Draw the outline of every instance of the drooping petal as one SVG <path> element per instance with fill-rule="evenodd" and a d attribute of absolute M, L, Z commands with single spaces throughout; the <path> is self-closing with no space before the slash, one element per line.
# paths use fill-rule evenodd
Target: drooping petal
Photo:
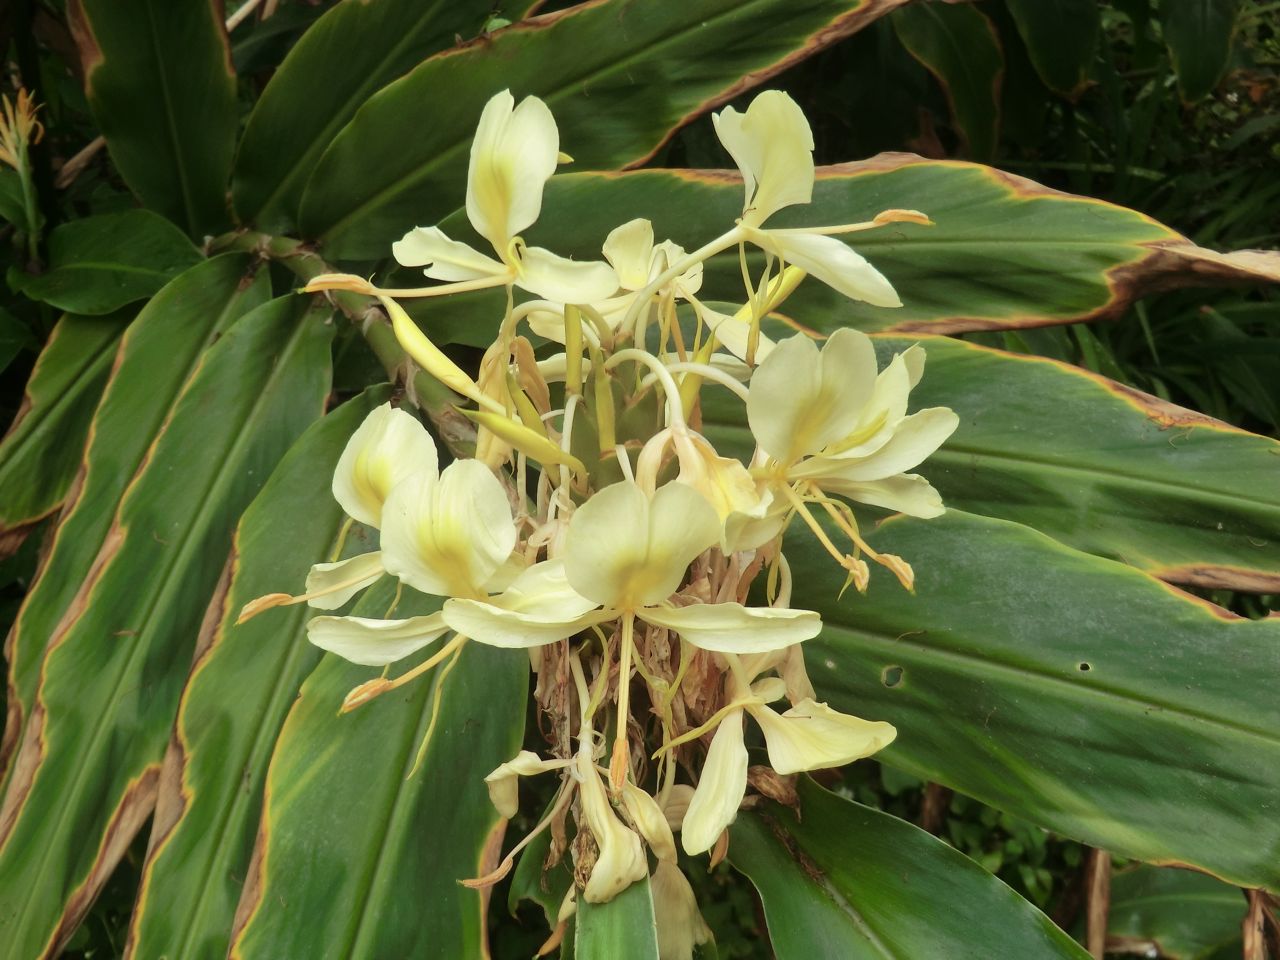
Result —
<path fill-rule="evenodd" d="M 654 606 L 643 609 L 639 614 L 646 622 L 674 631 L 694 645 L 702 649 L 721 653 L 752 654 L 783 648 L 812 638 L 821 631 L 821 620 L 817 613 L 805 610 L 767 607 L 746 607 L 734 602 L 708 604 L 696 604 L 680 607 Z"/>
<path fill-rule="evenodd" d="M 491 801 L 498 812 L 505 819 L 512 819 L 518 811 L 518 778 L 522 776 L 533 776 L 541 773 L 564 768 L 574 761 L 559 759 L 545 760 L 532 751 L 522 750 L 513 759 L 502 764 L 484 778 L 488 788 Z"/>
<path fill-rule="evenodd" d="M 659 960 L 692 960 L 695 946 L 708 942 L 712 935 L 699 910 L 692 887 L 676 863 L 659 860 L 651 879 L 654 918 L 657 934 Z"/>
<path fill-rule="evenodd" d="M 469 219 L 479 234 L 489 240 L 499 254 L 504 255 L 509 241 L 536 220 L 540 212 L 544 185 L 556 169 L 559 153 L 559 135 L 553 116 L 542 100 L 528 96 L 517 107 L 510 92 L 505 90 L 490 99 L 482 112 L 470 154 L 466 207 Z"/>
<path fill-rule="evenodd" d="M 591 304 L 610 297 L 618 290 L 618 278 L 612 267 L 601 261 L 574 261 L 538 247 L 522 247 L 519 254 L 516 284 L 524 289 L 548 300 L 572 304 Z"/>
<path fill-rule="evenodd" d="M 615 271 L 621 288 L 630 291 L 640 290 L 649 283 L 654 250 L 654 235 L 651 221 L 643 218 L 636 218 L 617 227 L 609 233 L 603 245 L 604 256 Z"/>
<path fill-rule="evenodd" d="M 533 565 L 520 574 L 504 593 L 487 601 L 452 599 L 446 603 L 443 612 L 447 623 L 458 632 L 488 645 L 509 648 L 525 648 L 541 646 L 574 634 L 594 623 L 602 622 L 616 615 L 610 611 L 598 611 L 596 603 L 582 597 L 568 585 L 561 560 L 550 560 Z"/>
<path fill-rule="evenodd" d="M 735 819 L 747 785 L 748 755 L 744 741 L 742 711 L 733 711 L 721 721 L 712 739 L 698 783 L 684 816 L 681 828 L 682 847 L 688 855 L 699 855 L 713 847 L 720 835 Z"/>
<path fill-rule="evenodd" d="M 307 623 L 308 640 L 317 646 L 358 664 L 369 666 L 384 666 L 410 655 L 438 638 L 449 629 L 438 611 L 429 615 L 399 620 L 385 620 L 355 617 L 319 616 Z"/>
<path fill-rule="evenodd" d="M 648 872 L 647 859 L 639 836 L 624 825 L 612 811 L 602 782 L 589 756 L 581 752 L 576 757 L 582 810 L 588 828 L 596 841 L 599 853 L 583 893 L 584 900 L 591 903 L 603 903 L 610 900 L 632 883 L 644 878 Z"/>
<path fill-rule="evenodd" d="M 489 469 L 475 460 L 461 460 L 449 465 L 438 480 L 422 474 L 407 479 L 393 490 L 384 510 L 381 546 L 385 570 L 416 589 L 434 595 L 454 597 L 480 597 L 484 586 L 508 559 L 516 543 L 517 533 L 505 491 Z"/>
<path fill-rule="evenodd" d="M 743 222 L 750 226 L 757 226 L 779 209 L 790 205 L 810 203 L 814 181 L 813 136 L 807 120 L 797 104 L 782 91 L 767 91 L 754 98 L 744 115 L 729 107 L 712 117 L 717 135 L 743 174 L 746 189 Z"/>
<path fill-rule="evenodd" d="M 881 721 L 870 721 L 837 712 L 824 703 L 803 700 L 781 715 L 764 706 L 756 705 L 747 708 L 764 732 L 772 769 L 782 775 L 843 765 L 872 755 L 890 744 L 896 736 L 896 730 L 891 724 Z"/>
<path fill-rule="evenodd" d="M 306 579 L 305 590 L 306 594 L 316 594 L 307 601 L 312 608 L 329 610 L 341 607 L 357 593 L 376 581 L 384 572 L 380 552 L 374 551 L 340 561 L 313 565 Z"/>
<path fill-rule="evenodd" d="M 346 513 L 358 522 L 378 528 L 385 501 L 392 488 L 402 480 L 416 473 L 435 475 L 438 461 L 434 443 L 420 422 L 410 414 L 385 403 L 374 409 L 351 436 L 336 467 L 332 486 L 334 497 Z"/>
<path fill-rule="evenodd" d="M 609 608 L 626 610 L 661 602 L 678 589 L 690 562 L 719 539 L 720 525 L 712 506 L 690 486 L 670 483 L 659 489 L 651 503 L 637 484 L 623 481 L 600 490 L 578 508 L 571 519 L 565 543 L 565 570 L 569 582 L 580 595 Z"/>
<path fill-rule="evenodd" d="M 923 477 L 916 474 L 900 474 L 880 480 L 855 482 L 829 478 L 819 481 L 822 489 L 853 501 L 868 504 L 922 519 L 933 519 L 946 512 L 940 493 Z"/>
<path fill-rule="evenodd" d="M 734 512 L 762 518 L 772 499 L 767 490 L 761 490 L 742 463 L 734 458 L 721 457 L 706 439 L 691 431 L 688 435 L 675 435 L 673 443 L 680 465 L 677 481 L 693 487 L 713 506 L 722 522 Z"/>
<path fill-rule="evenodd" d="M 425 267 L 424 273 L 427 277 L 444 281 L 463 281 L 504 274 L 509 270 L 504 264 L 478 251 L 464 243 L 450 239 L 437 227 L 416 227 L 404 235 L 402 239 L 392 244 L 392 254 L 400 264 L 407 267 Z"/>
<path fill-rule="evenodd" d="M 917 466 L 940 447 L 958 426 L 959 418 L 950 408 L 936 407 L 922 410 L 905 418 L 897 424 L 891 439 L 871 455 L 857 460 L 846 458 L 813 458 L 818 463 L 805 465 L 806 476 L 819 469 L 822 476 L 846 482 L 859 482 L 885 479 Z"/>
<path fill-rule="evenodd" d="M 889 281 L 861 256 L 836 237 L 814 234 L 788 233 L 760 230 L 751 232 L 750 240 L 849 298 L 882 307 L 900 307 L 901 300 Z"/>
<path fill-rule="evenodd" d="M 847 435 L 857 423 L 863 407 L 873 392 L 876 376 L 876 359 L 873 345 L 865 334 L 844 327 L 832 334 L 820 352 L 811 339 L 801 333 L 782 341 L 760 366 L 752 378 L 747 406 L 749 426 L 763 450 L 786 465 Z"/>
<path fill-rule="evenodd" d="M 651 274 L 651 281 L 668 269 L 684 259 L 686 252 L 683 247 L 670 240 L 664 240 L 654 246 Z M 665 285 L 662 290 L 674 285 L 676 295 L 696 294 L 701 289 L 704 275 L 704 267 L 702 261 L 696 261 L 670 284 Z"/>
<path fill-rule="evenodd" d="M 676 862 L 677 854 L 673 832 L 662 809 L 653 796 L 628 781 L 623 784 L 622 801 L 632 822 L 656 857 L 661 861 Z"/>

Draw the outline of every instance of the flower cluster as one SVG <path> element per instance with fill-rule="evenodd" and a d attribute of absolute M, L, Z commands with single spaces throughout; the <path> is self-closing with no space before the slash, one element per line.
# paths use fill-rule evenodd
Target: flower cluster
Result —
<path fill-rule="evenodd" d="M 904 559 L 873 551 L 860 534 L 851 501 L 927 518 L 943 512 L 938 493 L 912 469 L 948 438 L 958 420 L 946 407 L 907 413 L 908 395 L 923 373 L 924 351 L 912 346 L 880 371 L 871 339 L 843 328 L 819 347 L 804 333 L 774 342 L 761 325 L 807 274 L 853 299 L 883 306 L 900 304 L 891 283 L 836 236 L 902 221 L 929 223 L 921 213 L 893 209 L 865 223 L 781 230 L 764 225 L 778 209 L 810 202 L 814 181 L 811 134 L 804 115 L 785 93 L 763 92 L 743 114 L 727 107 L 714 118 L 717 133 L 746 182 L 742 216 L 723 235 L 691 252 L 655 237 L 650 221 L 634 219 L 609 233 L 599 262 L 574 261 L 526 244 L 520 234 L 540 216 L 544 184 L 563 160 L 555 121 L 542 101 L 500 93 L 485 106 L 472 149 L 466 207 L 472 226 L 492 247 L 492 257 L 429 226 L 412 230 L 392 248 L 396 259 L 442 284 L 389 291 L 347 274 L 317 277 L 307 290 L 351 290 L 380 298 L 403 348 L 423 369 L 475 404 L 476 454 L 440 469 L 435 444 L 416 417 L 387 405 L 375 410 L 352 437 L 336 469 L 333 493 L 351 519 L 380 531 L 379 551 L 313 567 L 302 596 L 270 595 L 245 611 L 298 601 L 334 611 L 385 573 L 407 588 L 445 599 L 438 613 L 401 620 L 320 615 L 308 623 L 311 642 L 359 664 L 387 667 L 442 639 L 420 664 L 392 679 L 387 673 L 351 691 L 343 707 L 350 710 L 454 657 L 470 642 L 526 651 L 549 735 L 544 755 L 524 750 L 486 777 L 494 806 L 507 819 L 518 811 L 518 778 L 553 773 L 560 783 L 547 815 L 492 874 L 466 882 L 479 887 L 499 881 L 532 837 L 551 830 L 551 864 L 570 854 L 577 881 L 562 910 L 561 931 L 578 898 L 602 903 L 650 873 L 663 959 L 687 958 L 709 934 L 677 861 L 676 833 L 685 854 L 721 857 L 749 784 L 771 796 L 786 794 L 786 775 L 845 764 L 879 751 L 895 738 L 893 725 L 842 714 L 819 700 L 805 672 L 801 644 L 821 631 L 818 614 L 790 606 L 791 574 L 782 546 L 794 519 L 809 529 L 861 592 L 878 562 L 910 589 L 914 575 Z M 508 309 L 474 379 L 437 350 L 397 301 L 505 287 Z M 721 455 L 698 429 L 703 390 L 743 402 L 756 450 L 746 462 Z M 720 312 L 699 300 L 706 260 L 737 248 L 747 289 L 741 309 Z M 747 717 L 762 733 L 770 768 L 748 766 Z M 752 277 L 746 248 L 763 252 L 761 273 Z"/>

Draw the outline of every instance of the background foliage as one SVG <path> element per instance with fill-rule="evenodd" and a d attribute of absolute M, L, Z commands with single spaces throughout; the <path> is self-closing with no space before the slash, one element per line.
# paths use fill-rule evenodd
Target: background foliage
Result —
<path fill-rule="evenodd" d="M 8 677 L 0 835 L 0 957 L 411 956 L 532 955 L 560 898 L 541 886 L 533 850 L 487 911 L 453 882 L 481 858 L 496 823 L 477 780 L 538 730 L 524 708 L 524 670 L 472 650 L 452 679 L 336 719 L 334 699 L 366 674 L 301 643 L 305 611 L 235 627 L 243 600 L 296 581 L 336 543 L 340 520 L 326 478 L 353 425 L 408 372 L 383 321 L 364 304 L 293 297 L 296 280 L 332 264 L 383 275 L 388 244 L 409 226 L 456 218 L 478 107 L 500 87 L 548 99 L 576 165 L 553 183 L 534 240 L 584 256 L 629 209 L 667 205 L 670 234 L 687 244 L 739 202 L 736 184 L 666 169 L 727 166 L 705 114 L 763 83 L 789 90 L 812 118 L 819 164 L 906 150 L 935 163 L 895 157 L 823 173 L 817 203 L 831 221 L 892 205 L 924 208 L 939 226 L 864 245 L 909 303 L 902 315 L 797 297 L 795 315 L 812 327 L 887 330 L 885 352 L 925 337 L 930 366 L 920 391 L 960 412 L 963 426 L 928 472 L 955 511 L 933 523 L 888 522 L 874 544 L 900 544 L 922 574 L 915 598 L 881 587 L 864 602 L 838 604 L 828 575 L 814 572 L 798 601 L 825 614 L 813 678 L 832 704 L 893 721 L 903 733 L 884 758 L 800 787 L 804 816 L 767 804 L 740 819 L 725 866 L 691 872 L 722 957 L 927 957 L 1082 955 L 1063 930 L 1093 952 L 1183 958 L 1280 956 L 1272 895 L 1280 890 L 1279 620 L 1280 548 L 1280 306 L 1275 255 L 1217 253 L 1276 247 L 1280 229 L 1280 6 L 1271 0 L 790 0 L 568 3 L 266 0 L 239 11 L 203 0 L 35 0 L 0 5 L 8 86 L 35 90 L 45 137 L 31 148 L 32 205 L 16 170 L 0 168 L 7 295 L 0 317 L 3 415 L 14 423 L 0 448 L 0 575 Z M 577 956 L 645 955 L 646 890 L 582 916 Z M 434 337 L 473 363 L 494 311 L 483 295 L 423 317 Z M 414 391 L 440 428 L 448 397 L 419 374 Z M 403 778 L 433 713 L 441 716 L 423 772 Z M 709 407 L 706 428 L 730 446 L 742 427 Z"/>

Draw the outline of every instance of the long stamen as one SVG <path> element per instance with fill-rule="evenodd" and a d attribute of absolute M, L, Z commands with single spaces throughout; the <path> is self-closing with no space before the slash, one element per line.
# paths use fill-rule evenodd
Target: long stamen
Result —
<path fill-rule="evenodd" d="M 384 296 L 396 299 L 423 298 L 438 297 L 489 289 L 510 284 L 515 276 L 510 271 L 488 277 L 443 284 L 429 287 L 392 289 L 378 287 L 363 278 L 356 275 L 337 273 L 320 274 L 313 278 L 302 288 L 302 292 L 309 293 L 337 290 L 373 296 Z"/>
<path fill-rule="evenodd" d="M 623 615 L 618 685 L 617 708 L 617 726 L 610 764 L 610 780 L 612 788 L 616 792 L 621 790 L 626 780 L 629 766 L 629 751 L 627 743 L 627 725 L 629 718 L 629 702 L 630 680 L 635 614 L 629 610 Z"/>

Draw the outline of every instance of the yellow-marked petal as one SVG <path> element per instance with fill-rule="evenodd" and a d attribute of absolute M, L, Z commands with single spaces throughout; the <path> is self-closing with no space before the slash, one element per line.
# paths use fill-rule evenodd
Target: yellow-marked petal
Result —
<path fill-rule="evenodd" d="M 675 607 L 656 606 L 643 609 L 638 615 L 647 622 L 673 631 L 699 648 L 721 653 L 752 654 L 784 648 L 816 636 L 821 630 L 821 620 L 817 613 L 804 610 L 766 607 L 758 608 L 746 607 L 734 602 Z"/>
<path fill-rule="evenodd" d="M 880 721 L 870 721 L 837 712 L 825 704 L 805 699 L 781 715 L 767 707 L 758 705 L 747 708 L 764 732 L 772 769 L 782 775 L 843 765 L 872 755 L 890 744 L 896 738 L 896 730 L 891 724 Z"/>
<path fill-rule="evenodd" d="M 438 461 L 434 442 L 416 417 L 387 403 L 372 410 L 347 443 L 336 467 L 332 486 L 334 497 L 347 514 L 357 521 L 375 528 L 379 526 L 382 509 L 389 491 L 403 479 L 417 472 L 437 473 Z"/>

